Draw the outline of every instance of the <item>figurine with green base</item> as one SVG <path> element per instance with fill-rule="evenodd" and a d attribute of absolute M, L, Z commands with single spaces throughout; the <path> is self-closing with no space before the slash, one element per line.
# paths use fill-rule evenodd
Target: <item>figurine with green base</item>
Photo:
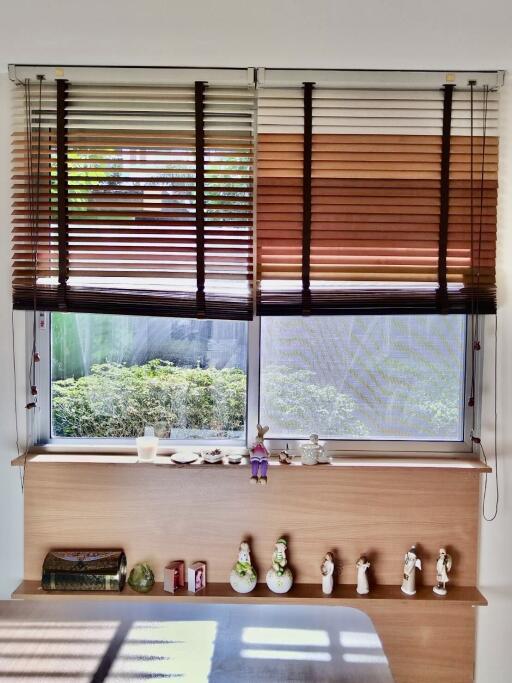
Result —
<path fill-rule="evenodd" d="M 257 575 L 255 570 L 251 563 L 250 550 L 249 544 L 245 541 L 240 544 L 238 557 L 238 561 L 234 564 L 230 574 L 230 583 L 233 589 L 239 593 L 249 593 L 255 588 L 257 581 Z"/>
<path fill-rule="evenodd" d="M 287 541 L 281 538 L 276 541 L 272 558 L 272 566 L 267 573 L 266 580 L 268 586 L 270 590 L 276 593 L 285 593 L 289 591 L 293 584 L 293 576 L 287 565 L 286 550 L 287 552 Z"/>

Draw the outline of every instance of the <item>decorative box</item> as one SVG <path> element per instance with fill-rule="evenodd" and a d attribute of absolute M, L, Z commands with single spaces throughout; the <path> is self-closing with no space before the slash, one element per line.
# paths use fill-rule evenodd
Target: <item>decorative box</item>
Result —
<path fill-rule="evenodd" d="M 206 564 L 203 562 L 194 562 L 188 569 L 187 577 L 188 579 L 188 592 L 197 592 L 205 588 L 206 584 Z"/>
<path fill-rule="evenodd" d="M 185 586 L 185 563 L 182 561 L 172 561 L 164 569 L 164 591 L 172 593 L 175 593 L 177 589 Z"/>
<path fill-rule="evenodd" d="M 124 551 L 120 550 L 56 550 L 48 553 L 45 558 L 42 570 L 42 589 L 49 591 L 55 590 L 66 591 L 122 591 L 126 580 L 126 557 Z"/>

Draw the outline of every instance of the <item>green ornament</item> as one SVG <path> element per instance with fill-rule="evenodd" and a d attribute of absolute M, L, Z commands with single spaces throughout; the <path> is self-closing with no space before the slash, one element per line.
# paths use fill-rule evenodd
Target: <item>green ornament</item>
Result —
<path fill-rule="evenodd" d="M 129 586 L 134 590 L 140 593 L 147 593 L 153 588 L 155 580 L 153 571 L 147 563 L 138 563 L 131 569 L 128 580 Z"/>

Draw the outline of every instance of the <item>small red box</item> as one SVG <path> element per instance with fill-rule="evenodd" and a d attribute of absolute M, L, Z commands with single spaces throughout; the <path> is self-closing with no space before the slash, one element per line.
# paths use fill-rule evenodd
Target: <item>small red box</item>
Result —
<path fill-rule="evenodd" d="M 185 566 L 184 561 L 172 561 L 164 568 L 164 591 L 172 593 L 175 593 L 178 588 L 184 587 L 185 583 Z"/>

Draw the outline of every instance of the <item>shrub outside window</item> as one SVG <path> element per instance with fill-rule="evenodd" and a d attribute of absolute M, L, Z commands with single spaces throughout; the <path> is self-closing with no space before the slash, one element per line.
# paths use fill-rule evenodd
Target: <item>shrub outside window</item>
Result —
<path fill-rule="evenodd" d="M 247 367 L 247 323 L 235 321 L 221 321 L 93 314 L 53 313 L 51 317 L 51 418 L 52 436 L 74 438 L 128 438 L 142 435 L 145 425 L 154 425 L 161 437 L 175 439 L 245 439 Z"/>
<path fill-rule="evenodd" d="M 462 315 L 408 315 L 360 316 L 263 317 L 261 325 L 261 364 L 260 415 L 263 422 L 270 425 L 269 436 L 282 439 L 303 439 L 315 432 L 328 439 L 353 440 L 407 440 L 462 441 L 464 436 L 466 318 Z"/>

